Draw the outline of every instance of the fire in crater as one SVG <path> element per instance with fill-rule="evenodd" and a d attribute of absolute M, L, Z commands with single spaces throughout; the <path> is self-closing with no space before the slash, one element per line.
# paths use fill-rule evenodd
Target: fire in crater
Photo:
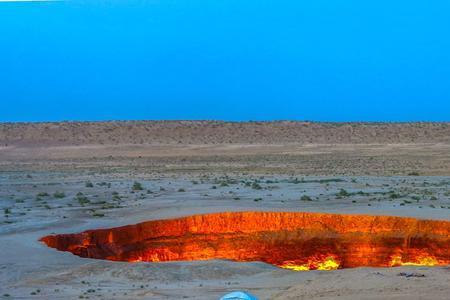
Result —
<path fill-rule="evenodd" d="M 137 224 L 107 229 L 90 230 L 75 234 L 65 234 L 45 236 L 40 240 L 50 247 L 63 251 L 68 251 L 81 257 L 132 262 L 152 262 L 221 259 L 227 259 L 240 262 L 249 261 L 262 261 L 284 268 L 298 271 L 315 270 L 331 270 L 366 266 L 375 267 L 392 267 L 405 265 L 426 266 L 445 265 L 450 264 L 450 222 L 388 216 L 348 215 L 300 212 L 227 212 L 213 214 L 197 215 L 174 219 L 149 221 Z"/>

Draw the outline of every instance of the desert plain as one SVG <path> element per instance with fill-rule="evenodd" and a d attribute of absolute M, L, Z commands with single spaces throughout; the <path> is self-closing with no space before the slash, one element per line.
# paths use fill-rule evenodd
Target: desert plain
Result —
<path fill-rule="evenodd" d="M 117 262 L 80 257 L 48 247 L 38 239 L 49 234 L 75 233 L 90 229 L 107 228 L 148 221 L 208 213 L 242 211 L 313 212 L 398 216 L 450 221 L 450 123 L 340 123 L 280 122 L 142 121 L 136 122 L 0 123 L 0 295 L 1 299 L 219 299 L 221 295 L 234 290 L 249 291 L 260 299 L 449 299 L 450 268 L 446 266 L 405 266 L 390 268 L 365 267 L 327 271 L 293 271 L 257 261 L 243 262 L 220 260 L 158 262 Z"/>

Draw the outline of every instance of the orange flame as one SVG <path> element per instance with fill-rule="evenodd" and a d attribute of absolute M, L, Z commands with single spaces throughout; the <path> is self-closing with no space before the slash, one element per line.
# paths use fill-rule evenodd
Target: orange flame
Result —
<path fill-rule="evenodd" d="M 393 256 L 392 259 L 390 266 L 394 267 L 397 266 L 435 266 L 440 265 L 440 264 L 436 258 L 432 256 L 427 256 L 411 258 L 414 260 L 404 261 L 401 256 Z"/>
<path fill-rule="evenodd" d="M 299 271 L 314 270 L 331 270 L 364 266 L 381 267 L 410 266 L 430 266 L 450 264 L 450 222 L 397 217 L 293 212 L 236 212 L 199 215 L 175 219 L 151 221 L 138 224 L 108 229 L 91 230 L 76 234 L 67 234 L 46 236 L 41 239 L 47 245 L 62 251 L 69 251 L 76 255 L 83 257 L 133 262 L 154 262 L 188 260 L 228 259 L 236 261 L 263 261 L 287 269 Z"/>
<path fill-rule="evenodd" d="M 278 265 L 279 267 L 295 271 L 321 270 L 325 270 L 327 271 L 331 270 L 335 270 L 339 268 L 339 263 L 333 255 L 331 255 L 322 259 L 318 259 L 314 258 L 309 260 L 307 264 L 297 264 L 296 262 L 292 261 L 288 261 Z"/>

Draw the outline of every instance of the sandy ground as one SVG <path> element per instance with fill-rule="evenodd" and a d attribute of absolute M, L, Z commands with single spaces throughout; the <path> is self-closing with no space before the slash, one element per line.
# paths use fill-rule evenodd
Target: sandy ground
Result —
<path fill-rule="evenodd" d="M 375 122 L 368 123 L 360 122 L 345 123 L 297 121 L 272 121 L 260 122 L 256 121 L 242 122 L 208 121 L 184 121 L 180 120 L 166 121 L 149 121 L 116 121 L 94 122 L 54 122 L 32 123 L 0 123 L 0 145 L 16 146 L 21 145 L 30 147 L 45 146 L 116 145 L 132 144 L 137 145 L 154 144 L 186 145 L 243 144 L 261 144 L 265 145 L 298 143 L 303 144 L 364 144 L 377 143 L 381 144 L 424 143 L 450 143 L 450 122 L 439 122 L 389 123 Z"/>
<path fill-rule="evenodd" d="M 173 145 L 168 144 L 148 145 L 120 145 L 50 146 L 38 146 L 30 147 L 16 146 L 0 147 L 0 171 L 45 171 L 60 172 L 89 171 L 93 173 L 122 173 L 126 176 L 142 174 L 150 174 L 156 176 L 168 176 L 184 174 L 225 174 L 229 173 L 240 174 L 244 173 L 264 175 L 271 174 L 286 174 L 294 176 L 311 175 L 407 175 L 413 173 L 423 175 L 450 175 L 450 144 L 439 143 L 407 144 L 295 144 L 195 144 Z"/>
<path fill-rule="evenodd" d="M 86 259 L 48 248 L 38 241 L 40 237 L 53 233 L 68 233 L 135 223 L 148 220 L 175 217 L 208 212 L 265 210 L 270 211 L 312 211 L 408 216 L 423 218 L 450 220 L 450 176 L 345 176 L 339 175 L 317 176 L 292 176 L 286 173 L 265 175 L 243 174 L 236 170 L 227 176 L 214 166 L 209 173 L 202 169 L 192 172 L 164 172 L 141 168 L 114 169 L 110 168 L 94 171 L 91 164 L 71 170 L 60 167 L 58 158 L 47 163 L 53 170 L 38 171 L 35 166 L 44 162 L 36 159 L 29 165 L 19 163 L 11 170 L 3 170 L 0 176 L 0 204 L 2 211 L 0 218 L 0 297 L 10 299 L 217 299 L 224 293 L 234 290 L 248 290 L 262 299 L 448 299 L 450 274 L 450 267 L 359 268 L 334 271 L 293 272 L 259 262 L 241 263 L 226 261 L 210 261 L 155 263 L 125 263 Z M 135 180 L 144 186 L 144 191 L 131 191 Z M 415 273 L 425 277 L 411 277 L 399 276 L 400 272 Z M 352 195 L 343 197 L 336 196 L 342 188 Z M 313 201 L 300 201 L 302 195 L 309 195 Z M 261 189 L 255 189 L 247 182 L 257 182 Z M 90 202 L 80 201 L 80 191 Z M 4 166 L 11 167 L 11 162 L 4 158 Z M 63 192 L 64 196 L 54 193 Z"/>
<path fill-rule="evenodd" d="M 361 268 L 332 271 L 293 272 L 259 262 L 203 261 L 160 263 L 125 263 L 86 259 L 48 248 L 38 241 L 40 237 L 54 233 L 68 233 L 137 223 L 143 221 L 212 212 L 237 211 L 302 211 L 409 216 L 421 218 L 450 220 L 450 163 L 449 124 L 317 124 L 305 122 L 242 123 L 198 122 L 111 122 L 107 123 L 85 123 L 0 124 L 0 299 L 216 299 L 231 290 L 247 290 L 263 299 L 449 299 L 450 268 L 444 267 Z M 145 190 L 132 191 L 134 181 L 140 182 Z M 400 272 L 413 273 L 421 277 L 399 276 Z M 341 188 L 350 194 L 346 197 L 338 197 Z M 313 201 L 300 201 L 303 195 L 309 196 Z"/>

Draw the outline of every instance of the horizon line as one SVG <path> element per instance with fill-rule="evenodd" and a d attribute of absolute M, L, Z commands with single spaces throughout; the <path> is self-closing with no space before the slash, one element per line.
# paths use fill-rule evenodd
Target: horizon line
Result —
<path fill-rule="evenodd" d="M 420 121 L 414 120 L 416 121 L 366 121 L 362 120 L 356 121 L 324 121 L 310 120 L 288 119 L 244 120 L 234 120 L 212 119 L 107 119 L 103 120 L 80 120 L 38 121 L 0 121 L 0 124 L 37 124 L 60 123 L 111 123 L 116 122 L 120 123 L 161 122 L 189 122 L 196 123 L 194 122 L 238 123 L 280 123 L 284 122 L 297 123 L 306 123 L 329 124 L 450 124 L 450 121 L 428 121 L 424 120 Z"/>

